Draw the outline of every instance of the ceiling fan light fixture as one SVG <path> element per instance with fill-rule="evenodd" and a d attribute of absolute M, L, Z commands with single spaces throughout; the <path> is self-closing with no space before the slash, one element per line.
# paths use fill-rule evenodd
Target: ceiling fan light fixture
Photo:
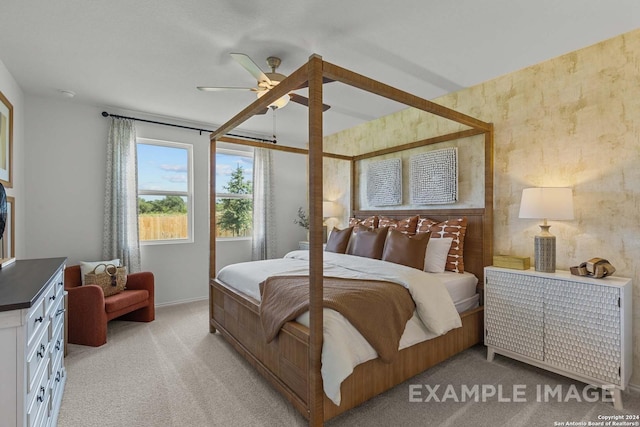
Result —
<path fill-rule="evenodd" d="M 275 101 L 269 105 L 270 108 L 274 108 L 278 109 L 282 108 L 288 104 L 290 100 L 290 98 L 289 94 L 286 94 Z M 269 91 L 259 91 L 261 92 L 257 92 L 257 97 L 259 98 L 266 94 Z"/>

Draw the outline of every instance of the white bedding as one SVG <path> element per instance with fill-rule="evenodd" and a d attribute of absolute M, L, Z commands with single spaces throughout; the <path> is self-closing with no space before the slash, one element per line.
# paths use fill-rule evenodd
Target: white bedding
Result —
<path fill-rule="evenodd" d="M 462 326 L 452 295 L 464 305 L 477 304 L 475 289 L 477 278 L 469 273 L 426 273 L 413 268 L 378 260 L 329 252 L 324 252 L 324 276 L 385 280 L 400 284 L 408 289 L 416 304 L 416 313 L 408 322 L 400 342 L 400 350 Z M 322 353 L 322 374 L 325 393 L 336 405 L 340 404 L 340 383 L 352 373 L 355 366 L 377 357 L 377 353 L 353 326 L 338 312 L 324 308 L 323 348 Z M 218 274 L 219 280 L 245 294 L 260 300 L 258 284 L 271 275 L 308 275 L 309 251 L 293 251 L 281 259 L 236 264 L 225 267 Z M 309 325 L 309 317 L 307 312 L 296 319 L 300 324 Z"/>

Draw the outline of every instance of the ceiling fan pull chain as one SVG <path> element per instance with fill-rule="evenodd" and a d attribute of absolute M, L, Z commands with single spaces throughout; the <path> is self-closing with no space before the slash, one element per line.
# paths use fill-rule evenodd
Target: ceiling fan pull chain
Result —
<path fill-rule="evenodd" d="M 272 108 L 273 114 L 273 137 L 274 143 L 277 143 L 276 132 L 276 114 L 277 108 Z"/>

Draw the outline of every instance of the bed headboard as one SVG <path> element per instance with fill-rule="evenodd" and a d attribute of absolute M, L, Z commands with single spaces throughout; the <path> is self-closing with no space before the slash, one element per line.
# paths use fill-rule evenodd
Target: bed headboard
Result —
<path fill-rule="evenodd" d="M 485 216 L 485 209 L 453 209 L 431 210 L 354 210 L 349 217 L 364 218 L 375 215 L 399 219 L 417 215 L 441 221 L 454 218 L 466 217 L 468 222 L 464 243 L 464 269 L 475 274 L 479 281 L 478 288 L 482 290 L 484 287 L 484 267 L 492 264 L 491 244 L 492 234 L 491 229 L 488 225 Z"/>

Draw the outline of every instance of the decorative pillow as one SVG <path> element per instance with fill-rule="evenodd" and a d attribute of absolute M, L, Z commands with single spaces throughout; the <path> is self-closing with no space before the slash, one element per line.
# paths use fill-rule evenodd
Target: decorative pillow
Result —
<path fill-rule="evenodd" d="M 464 247 L 464 239 L 466 232 L 467 220 L 466 216 L 461 218 L 451 219 L 441 222 L 426 218 L 420 218 L 418 222 L 417 233 L 431 232 L 431 239 L 449 237 L 453 238 L 449 252 L 447 262 L 445 266 L 445 270 L 463 273 L 464 269 L 463 251 Z"/>
<path fill-rule="evenodd" d="M 378 228 L 370 231 L 366 230 L 362 231 L 358 231 L 355 235 L 355 240 L 353 246 L 353 255 L 376 259 L 381 259 L 388 230 L 388 227 Z"/>
<path fill-rule="evenodd" d="M 453 238 L 449 237 L 443 238 L 433 238 L 429 240 L 426 250 L 424 265 L 424 271 L 434 273 L 440 273 L 444 272 L 449 250 L 452 244 Z"/>
<path fill-rule="evenodd" d="M 345 254 L 353 229 L 353 227 L 349 227 L 342 230 L 340 230 L 334 227 L 329 236 L 325 249 L 326 251 Z"/>
<path fill-rule="evenodd" d="M 363 231 L 371 231 L 375 229 L 372 227 L 368 227 L 362 224 L 358 224 L 352 227 L 352 233 L 348 242 L 347 248 L 345 253 L 348 254 L 353 255 L 353 250 L 355 243 L 355 236 L 358 232 Z"/>
<path fill-rule="evenodd" d="M 364 219 L 350 218 L 349 221 L 349 225 L 350 227 L 358 225 L 362 225 L 368 228 L 377 228 L 379 223 L 379 220 L 377 216 L 372 216 Z"/>
<path fill-rule="evenodd" d="M 391 229 L 395 229 L 405 234 L 413 235 L 416 233 L 417 225 L 419 217 L 415 216 L 402 219 L 399 220 L 382 216 L 379 219 L 379 227 L 388 227 Z"/>
<path fill-rule="evenodd" d="M 429 241 L 430 233 L 423 233 L 413 236 L 409 236 L 392 228 L 389 232 L 384 245 L 382 260 L 411 267 L 422 270 L 424 266 L 426 249 Z"/>
<path fill-rule="evenodd" d="M 112 259 L 114 260 L 106 261 L 80 262 L 81 277 L 81 281 L 82 285 L 85 285 L 85 275 L 93 271 L 96 266 L 100 264 L 112 264 L 117 267 L 121 265 L 120 263 L 120 259 Z M 97 272 L 102 272 L 102 267 L 101 269 Z"/>

